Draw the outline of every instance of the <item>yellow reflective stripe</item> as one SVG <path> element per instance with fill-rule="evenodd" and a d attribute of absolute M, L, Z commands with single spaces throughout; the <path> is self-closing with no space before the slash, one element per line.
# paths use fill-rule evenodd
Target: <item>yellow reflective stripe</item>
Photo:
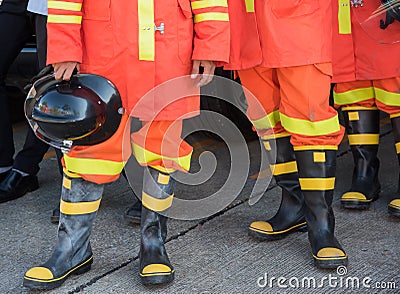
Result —
<path fill-rule="evenodd" d="M 197 23 L 205 21 L 229 21 L 229 17 L 228 13 L 220 12 L 206 12 L 208 13 L 204 13 L 196 14 L 194 17 L 194 23 Z"/>
<path fill-rule="evenodd" d="M 390 116 L 391 120 L 393 118 L 400 117 L 400 113 L 395 113 L 397 114 L 391 114 Z"/>
<path fill-rule="evenodd" d="M 338 146 L 332 145 L 305 145 L 301 146 L 293 146 L 295 152 L 296 151 L 313 150 L 317 151 L 318 150 L 338 150 Z"/>
<path fill-rule="evenodd" d="M 280 133 L 268 135 L 265 135 L 260 138 L 263 140 L 268 140 L 282 138 L 286 137 L 291 136 L 289 133 L 285 132 L 282 132 Z"/>
<path fill-rule="evenodd" d="M 338 16 L 339 30 L 339 34 L 351 34 L 351 19 L 350 4 L 350 0 L 338 0 L 339 9 L 338 10 Z"/>
<path fill-rule="evenodd" d="M 50 1 L 52 0 L 48 1 L 48 8 L 64 10 L 75 11 L 81 11 L 82 4 L 81 3 L 77 3 L 64 1 Z"/>
<path fill-rule="evenodd" d="M 348 136 L 350 146 L 351 145 L 375 145 L 379 144 L 379 134 L 349 134 Z"/>
<path fill-rule="evenodd" d="M 351 111 L 353 112 L 348 112 L 348 115 L 349 121 L 358 121 L 359 119 L 359 113 L 356 111 Z"/>
<path fill-rule="evenodd" d="M 339 105 L 352 104 L 358 102 L 367 100 L 375 97 L 374 87 L 369 87 L 367 88 L 362 88 L 344 92 L 340 93 L 336 93 L 336 92 L 333 93 L 334 99 L 334 103 Z"/>
<path fill-rule="evenodd" d="M 296 161 L 290 161 L 292 162 L 288 162 L 276 164 L 271 164 L 270 167 L 273 174 L 273 175 L 277 176 L 279 175 L 292 173 L 297 172 L 297 165 Z"/>
<path fill-rule="evenodd" d="M 63 177 L 63 187 L 64 187 L 69 190 L 71 189 L 71 183 L 72 183 L 71 179 L 66 178 L 68 177 Z"/>
<path fill-rule="evenodd" d="M 169 183 L 170 176 L 162 173 L 159 173 L 158 177 L 157 182 L 161 184 L 166 185 Z"/>
<path fill-rule="evenodd" d="M 81 176 L 80 175 L 69 171 L 65 168 L 63 168 L 63 173 L 69 177 L 72 178 L 81 178 Z"/>
<path fill-rule="evenodd" d="M 147 164 L 160 159 L 173 161 L 176 163 L 185 170 L 189 170 L 190 168 L 190 163 L 192 152 L 191 152 L 187 155 L 181 157 L 175 158 L 163 156 L 152 152 L 145 149 L 136 144 L 132 143 L 132 149 L 136 159 L 139 163 L 143 165 L 147 165 Z M 159 170 L 161 170 L 159 168 L 152 166 L 153 167 Z"/>
<path fill-rule="evenodd" d="M 376 107 L 372 107 L 356 106 L 345 106 L 347 107 L 342 107 L 342 111 L 350 111 L 361 110 L 359 111 L 368 110 L 378 110 L 378 108 Z"/>
<path fill-rule="evenodd" d="M 316 162 L 326 162 L 325 152 L 313 152 L 313 161 Z"/>
<path fill-rule="evenodd" d="M 150 166 L 153 168 L 163 173 L 171 174 L 172 173 L 176 171 L 176 169 L 170 168 L 166 168 L 162 166 Z"/>
<path fill-rule="evenodd" d="M 384 104 L 390 106 L 400 106 L 400 94 L 398 93 L 389 92 L 375 87 L 376 99 L 383 103 Z"/>
<path fill-rule="evenodd" d="M 398 154 L 400 154 L 400 142 L 396 143 L 395 142 L 396 152 Z"/>
<path fill-rule="evenodd" d="M 322 191 L 327 190 L 333 190 L 334 188 L 335 181 L 335 177 L 331 177 L 333 178 L 299 178 L 300 185 L 302 190 L 318 190 Z"/>
<path fill-rule="evenodd" d="M 271 151 L 272 149 L 270 144 L 271 143 L 266 141 L 264 142 L 263 143 L 263 144 L 265 148 L 267 151 Z"/>
<path fill-rule="evenodd" d="M 82 20 L 82 16 L 66 15 L 59 15 L 49 14 L 47 20 L 48 23 L 54 23 L 77 24 L 81 24 Z"/>
<path fill-rule="evenodd" d="M 280 115 L 279 110 L 276 110 L 272 112 L 261 118 L 253 121 L 251 121 L 255 128 L 259 130 L 265 129 L 269 129 L 275 127 L 276 125 L 280 120 Z"/>
<path fill-rule="evenodd" d="M 101 198 L 99 200 L 88 202 L 67 202 L 61 199 L 60 202 L 60 212 L 67 215 L 78 215 L 87 214 L 95 212 L 99 209 Z"/>
<path fill-rule="evenodd" d="M 310 136 L 317 136 L 331 134 L 339 131 L 340 129 L 338 117 L 337 115 L 331 118 L 325 120 L 317 121 L 313 122 L 301 119 L 291 118 L 281 113 L 280 112 L 281 122 L 283 127 L 288 131 L 292 133 Z"/>
<path fill-rule="evenodd" d="M 228 7 L 228 5 L 227 0 L 199 0 L 201 1 L 197 1 L 191 2 L 191 5 L 192 9 L 199 9 L 213 7 Z"/>
<path fill-rule="evenodd" d="M 246 12 L 255 12 L 254 5 L 254 0 L 245 0 L 246 10 Z"/>
<path fill-rule="evenodd" d="M 64 159 L 67 169 L 72 172 L 81 174 L 106 175 L 115 175 L 120 174 L 124 166 L 125 162 L 117 162 L 113 161 L 96 159 L 80 158 L 74 158 L 70 157 L 65 153 Z"/>
<path fill-rule="evenodd" d="M 172 206 L 172 202 L 173 200 L 174 194 L 171 195 L 166 198 L 162 199 L 159 199 L 155 198 L 148 194 L 143 191 L 142 194 L 142 205 L 148 209 L 152 210 L 153 211 L 160 212 L 165 210 Z"/>
<path fill-rule="evenodd" d="M 138 14 L 139 32 L 139 36 L 138 38 L 139 42 L 138 47 L 139 45 L 139 60 L 154 61 L 155 51 L 155 45 L 154 14 L 154 0 L 138 0 Z"/>

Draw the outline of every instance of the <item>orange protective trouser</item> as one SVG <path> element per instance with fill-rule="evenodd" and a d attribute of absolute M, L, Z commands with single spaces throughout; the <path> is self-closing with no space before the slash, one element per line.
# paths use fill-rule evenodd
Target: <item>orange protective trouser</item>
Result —
<path fill-rule="evenodd" d="M 239 71 L 239 76 L 242 83 L 248 104 L 247 114 L 257 131 L 260 137 L 287 132 L 291 134 L 291 142 L 293 146 L 312 145 L 331 145 L 338 146 L 343 136 L 344 128 L 340 126 L 336 110 L 329 106 L 331 75 L 331 63 L 322 63 L 320 64 L 281 68 L 271 68 L 257 67 Z"/>
<path fill-rule="evenodd" d="M 64 172 L 72 176 L 78 176 L 84 178 L 85 180 L 99 184 L 109 183 L 118 179 L 121 172 L 130 155 L 134 155 L 141 166 L 150 166 L 164 173 L 171 173 L 177 170 L 188 171 L 190 167 L 190 162 L 192 151 L 192 147 L 181 138 L 182 126 L 182 120 L 170 121 L 162 121 L 144 122 L 142 128 L 138 131 L 134 133 L 130 134 L 130 118 L 125 114 L 117 131 L 111 138 L 104 142 L 93 146 L 80 146 L 74 147 L 71 151 L 64 155 L 63 161 L 64 167 Z"/>
<path fill-rule="evenodd" d="M 400 77 L 386 79 L 358 81 L 337 83 L 334 87 L 334 99 L 336 108 L 343 107 L 353 107 L 353 106 L 370 108 L 375 107 L 391 115 L 400 113 Z"/>

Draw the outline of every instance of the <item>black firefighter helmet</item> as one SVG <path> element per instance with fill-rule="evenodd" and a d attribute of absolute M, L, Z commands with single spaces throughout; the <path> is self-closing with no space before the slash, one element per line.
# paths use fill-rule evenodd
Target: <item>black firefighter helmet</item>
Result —
<path fill-rule="evenodd" d="M 37 137 L 52 146 L 64 150 L 68 150 L 72 145 L 81 146 L 98 144 L 110 138 L 116 131 L 120 123 L 123 111 L 121 97 L 116 87 L 107 79 L 101 76 L 90 74 L 79 74 L 73 75 L 69 81 L 58 81 L 54 79 L 54 73 L 43 77 L 35 82 L 29 92 L 25 104 L 25 114 L 33 130 Z"/>

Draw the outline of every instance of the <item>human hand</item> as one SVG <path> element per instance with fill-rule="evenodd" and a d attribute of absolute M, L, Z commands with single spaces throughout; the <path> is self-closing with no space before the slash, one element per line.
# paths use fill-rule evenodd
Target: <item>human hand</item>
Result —
<path fill-rule="evenodd" d="M 76 67 L 79 73 L 79 63 L 77 62 L 70 61 L 68 62 L 62 62 L 53 64 L 54 71 L 56 80 L 70 80 L 71 77 Z"/>
<path fill-rule="evenodd" d="M 214 73 L 215 67 L 215 65 L 213 61 L 201 60 L 194 60 L 193 63 L 192 71 L 191 76 L 192 79 L 196 79 L 200 76 L 198 83 L 197 81 L 196 87 L 199 87 L 207 85 L 208 83 L 212 81 Z M 201 66 L 203 69 L 203 73 L 200 75 L 200 70 Z"/>

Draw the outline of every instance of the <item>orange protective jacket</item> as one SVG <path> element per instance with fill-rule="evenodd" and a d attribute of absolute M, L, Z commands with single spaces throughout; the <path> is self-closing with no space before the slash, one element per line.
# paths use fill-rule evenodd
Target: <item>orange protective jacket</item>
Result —
<path fill-rule="evenodd" d="M 122 97 L 124 107 L 130 113 L 139 99 L 151 89 L 164 82 L 191 73 L 191 60 L 210 60 L 224 62 L 229 60 L 229 22 L 227 0 L 210 1 L 206 0 L 165 0 L 161 1 L 147 0 L 71 0 L 57 1 L 49 0 L 48 5 L 48 48 L 47 63 L 52 64 L 65 61 L 75 61 L 81 63 L 80 71 L 102 75 L 115 83 Z M 157 120 L 174 120 L 190 112 L 195 113 L 199 111 L 199 100 L 197 95 L 174 102 L 167 107 L 157 116 Z M 154 97 L 153 101 L 146 104 L 146 108 L 132 114 L 143 120 L 151 120 L 162 104 L 162 97 Z"/>
<path fill-rule="evenodd" d="M 244 69 L 258 65 L 270 68 L 286 67 L 329 62 L 331 61 L 332 8 L 331 1 L 323 0 L 230 0 L 229 8 L 231 27 L 231 52 L 230 61 L 226 68 L 233 69 Z"/>
<path fill-rule="evenodd" d="M 380 28 L 379 24 L 380 20 L 385 18 L 385 13 L 367 22 L 364 22 L 381 3 L 379 0 L 365 0 L 363 6 L 355 7 L 350 8 L 350 0 L 339 0 L 337 1 L 332 1 L 333 5 L 334 20 L 333 31 L 333 82 L 337 83 L 361 80 L 371 80 L 388 78 L 400 76 L 400 42 L 391 44 L 386 42 L 394 36 L 399 36 L 400 23 L 396 21 L 390 25 L 384 30 Z"/>

